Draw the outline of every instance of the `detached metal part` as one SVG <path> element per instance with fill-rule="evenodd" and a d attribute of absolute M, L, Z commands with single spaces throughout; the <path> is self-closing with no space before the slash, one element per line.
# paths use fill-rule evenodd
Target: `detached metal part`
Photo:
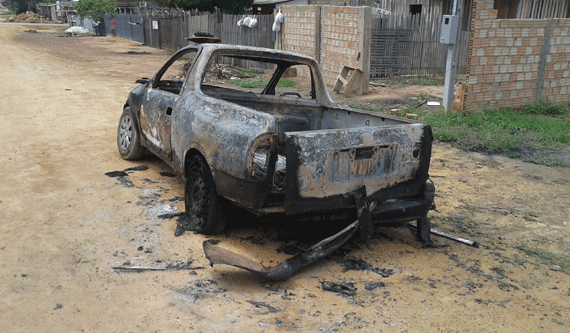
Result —
<path fill-rule="evenodd" d="M 282 262 L 276 266 L 268 268 L 244 256 L 222 248 L 207 241 L 203 241 L 203 247 L 206 257 L 210 262 L 210 266 L 217 264 L 224 264 L 244 269 L 262 277 L 272 280 L 285 280 L 300 270 L 327 256 L 348 242 L 356 232 L 360 230 L 361 238 L 364 242 L 373 232 L 371 216 L 370 212 L 375 210 L 376 202 L 368 204 L 365 187 L 361 187 L 353 194 L 359 219 L 336 234 L 323 240 L 312 247 L 305 253 L 298 254 Z M 418 239 L 423 242 L 424 247 L 434 247 L 429 235 L 430 225 L 427 215 L 429 209 L 421 211 L 422 216 L 418 216 Z M 430 207 L 433 202 L 433 194 L 435 189 L 432 183 L 424 188 L 423 200 L 416 205 L 408 205 L 407 208 Z M 399 219 L 386 219 L 390 221 L 399 221 Z M 397 207 L 405 211 L 407 207 Z M 391 211 L 397 212 L 398 208 Z"/>
<path fill-rule="evenodd" d="M 285 280 L 298 271 L 327 256 L 342 246 L 359 230 L 361 231 L 361 236 L 363 240 L 367 239 L 373 232 L 369 210 L 373 210 L 376 203 L 372 203 L 369 207 L 366 197 L 366 190 L 364 186 L 354 193 L 354 197 L 357 204 L 357 211 L 359 219 L 348 226 L 336 234 L 323 240 L 312 247 L 305 253 L 296 255 L 274 267 L 268 268 L 243 256 L 224 249 L 212 244 L 207 241 L 203 242 L 203 248 L 206 256 L 209 261 L 211 266 L 215 264 L 224 264 L 244 269 L 266 278 L 273 280 Z"/>
<path fill-rule="evenodd" d="M 359 229 L 359 222 L 355 221 L 337 234 L 325 239 L 312 247 L 305 254 L 298 254 L 282 262 L 275 267 L 267 268 L 260 264 L 242 255 L 235 253 L 212 244 L 207 241 L 203 241 L 203 247 L 206 257 L 210 262 L 211 267 L 215 264 L 224 264 L 244 269 L 271 280 L 285 280 L 300 270 L 325 257 L 344 245 Z"/>

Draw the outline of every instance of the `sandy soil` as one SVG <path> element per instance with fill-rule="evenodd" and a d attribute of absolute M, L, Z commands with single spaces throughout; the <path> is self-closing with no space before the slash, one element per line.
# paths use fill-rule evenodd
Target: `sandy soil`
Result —
<path fill-rule="evenodd" d="M 430 213 L 434 228 L 480 242 L 478 249 L 433 236 L 438 248 L 424 250 L 405 228 L 378 228 L 369 242 L 348 244 L 331 258 L 323 260 L 285 282 L 269 283 L 240 270 L 224 266 L 209 267 L 200 245 L 206 237 L 188 232 L 175 238 L 176 220 L 156 218 L 161 213 L 183 208 L 183 180 L 169 175 L 170 169 L 159 160 L 150 158 L 135 163 L 121 160 L 116 147 L 116 127 L 128 92 L 135 87 L 135 78 L 151 77 L 169 55 L 164 51 L 113 38 L 59 38 L 54 28 L 35 28 L 39 33 L 25 33 L 30 27 L 0 26 L 0 140 L 3 150 L 0 160 L 0 321 L 1 332 L 287 332 L 373 332 L 569 332 L 570 320 L 570 277 L 531 253 L 545 250 L 569 258 L 570 169 L 538 166 L 503 157 L 461 152 L 446 145 L 435 144 L 430 174 L 436 186 L 437 210 Z M 244 215 L 236 217 L 228 233 L 215 237 L 222 246 L 248 255 L 270 266 L 288 256 L 275 250 L 286 245 L 303 245 L 304 229 L 287 235 L 268 224 L 240 222 Z M 161 267 L 178 262 L 201 268 L 160 272 L 122 273 L 111 268 L 125 264 Z M 352 282 L 357 289 L 355 295 L 343 295 L 322 290 L 322 282 Z M 385 278 L 371 270 L 346 270 L 354 260 L 394 272 Z M 141 165 L 149 166 L 147 170 L 133 171 L 121 182 L 104 174 Z M 335 230 L 322 228 L 322 239 Z M 381 282 L 375 289 L 365 287 Z"/>

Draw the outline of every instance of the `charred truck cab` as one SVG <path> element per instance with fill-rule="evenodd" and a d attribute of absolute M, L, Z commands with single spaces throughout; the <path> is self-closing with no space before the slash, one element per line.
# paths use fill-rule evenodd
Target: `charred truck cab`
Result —
<path fill-rule="evenodd" d="M 259 215 L 278 213 L 294 217 L 300 214 L 320 214 L 342 210 L 359 212 L 361 233 L 366 235 L 373 224 L 418 220 L 418 237 L 426 245 L 430 245 L 428 211 L 433 202 L 434 188 L 428 177 L 433 136 L 429 125 L 405 119 L 341 107 L 333 103 L 318 65 L 311 57 L 285 51 L 221 44 L 204 44 L 185 47 L 174 54 L 152 79 L 140 79 L 142 84 L 131 92 L 120 120 L 117 138 L 120 154 L 127 159 L 140 158 L 146 150 L 157 155 L 186 179 L 185 205 L 188 216 L 197 221 L 198 231 L 204 233 L 217 233 L 223 230 L 225 223 L 223 208 L 218 199 L 222 197 Z M 264 87 L 244 88 L 239 84 L 253 74 Z M 264 70 L 252 71 L 228 64 L 247 64 Z M 294 80 L 294 87 L 285 87 L 286 80 Z M 362 211 L 370 222 L 362 222 Z"/>

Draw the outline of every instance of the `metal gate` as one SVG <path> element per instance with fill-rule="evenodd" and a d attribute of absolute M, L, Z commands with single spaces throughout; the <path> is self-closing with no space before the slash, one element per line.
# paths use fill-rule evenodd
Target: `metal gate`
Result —
<path fill-rule="evenodd" d="M 131 40 L 144 44 L 145 40 L 144 39 L 144 19 L 143 15 L 138 15 L 132 14 L 130 15 L 131 33 Z"/>
<path fill-rule="evenodd" d="M 379 29 L 377 30 L 372 30 L 370 52 L 370 77 L 375 78 L 387 76 L 402 75 L 409 74 L 411 66 L 411 60 L 412 40 L 414 31 L 402 29 Z"/>
<path fill-rule="evenodd" d="M 112 16 L 107 14 L 103 16 L 103 21 L 106 28 L 106 35 L 111 35 L 111 30 L 113 26 L 112 21 L 114 20 L 115 23 L 114 28 L 116 32 L 116 36 L 119 37 L 132 40 L 139 43 L 144 44 L 145 41 L 144 36 L 144 19 L 143 15 L 127 14 L 116 14 Z"/>

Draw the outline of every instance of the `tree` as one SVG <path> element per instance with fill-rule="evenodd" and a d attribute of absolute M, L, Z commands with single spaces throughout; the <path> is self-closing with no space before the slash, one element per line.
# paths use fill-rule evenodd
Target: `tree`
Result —
<path fill-rule="evenodd" d="M 23 13 L 34 8 L 36 3 L 40 2 L 40 0 L 7 0 L 2 3 L 6 6 L 6 7 L 12 11 L 14 11 L 16 15 Z"/>
<path fill-rule="evenodd" d="M 106 14 L 113 14 L 117 8 L 117 4 L 115 0 L 82 0 L 74 5 L 74 8 L 77 12 L 79 16 L 83 18 L 87 18 L 91 19 L 95 21 L 102 21 L 103 15 Z"/>
<path fill-rule="evenodd" d="M 224 13 L 236 15 L 243 14 L 246 8 L 249 8 L 253 6 L 253 0 L 154 0 L 160 7 L 179 8 L 185 10 L 194 10 L 214 12 L 216 8 L 221 9 Z"/>

